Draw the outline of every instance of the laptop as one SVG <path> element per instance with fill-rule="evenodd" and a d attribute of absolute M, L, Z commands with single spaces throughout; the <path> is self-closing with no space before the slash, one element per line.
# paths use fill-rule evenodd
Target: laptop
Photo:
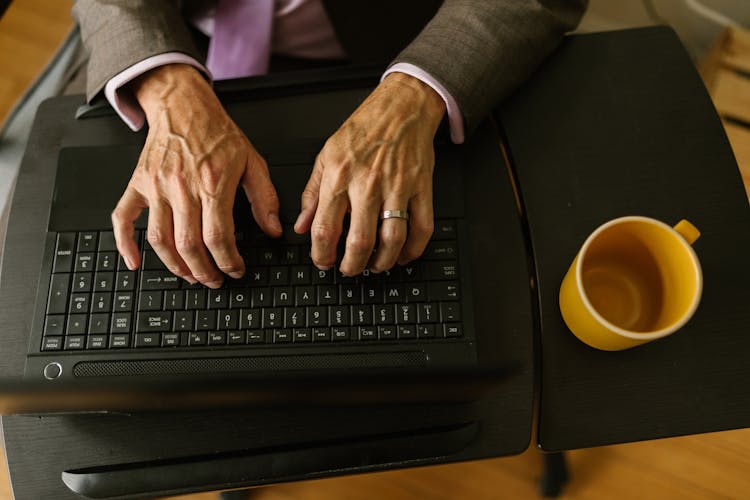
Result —
<path fill-rule="evenodd" d="M 457 146 L 442 138 L 437 138 L 434 189 L 435 231 L 422 258 L 384 273 L 345 277 L 335 270 L 320 271 L 311 264 L 309 235 L 298 235 L 291 229 L 315 157 L 329 135 L 373 89 L 373 78 L 324 79 L 243 89 L 242 83 L 229 83 L 220 94 L 230 114 L 267 161 L 280 200 L 283 237 L 268 239 L 253 221 L 245 195 L 238 191 L 234 214 L 238 247 L 247 267 L 247 275 L 216 290 L 187 283 L 169 273 L 145 240 L 146 216 L 140 218 L 135 227 L 144 262 L 138 271 L 129 271 L 117 253 L 109 216 L 129 179 L 143 144 L 63 147 L 60 151 L 24 376 L 36 397 L 22 400 L 6 390 L 3 400 L 6 411 L 59 411 L 161 409 L 190 400 L 190 407 L 294 401 L 334 403 L 472 399 L 500 383 L 510 370 L 507 359 L 493 349 L 494 325 L 489 321 L 484 300 L 478 314 L 475 294 L 492 294 L 495 282 L 503 279 L 501 266 L 485 266 L 475 258 L 490 255 L 486 247 L 503 244 L 493 239 L 493 223 L 486 209 L 498 205 L 516 207 L 499 184 L 508 181 L 495 127 L 484 122 L 465 145 Z M 274 122 L 273 134 L 262 127 L 263 120 Z M 195 396 L 160 399 L 159 394 Z"/>

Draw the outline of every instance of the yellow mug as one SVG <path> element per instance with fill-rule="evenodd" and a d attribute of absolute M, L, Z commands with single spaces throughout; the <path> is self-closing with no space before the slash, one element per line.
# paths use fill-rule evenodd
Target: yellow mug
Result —
<path fill-rule="evenodd" d="M 629 216 L 612 220 L 599 227 L 587 238 L 564 278 L 560 289 L 559 304 L 563 319 L 569 328 L 580 340 L 594 348 L 611 351 L 626 349 L 670 335 L 687 323 L 697 309 L 701 297 L 703 281 L 700 263 L 691 245 L 701 234 L 689 221 L 682 220 L 673 228 L 655 219 L 638 216 Z"/>

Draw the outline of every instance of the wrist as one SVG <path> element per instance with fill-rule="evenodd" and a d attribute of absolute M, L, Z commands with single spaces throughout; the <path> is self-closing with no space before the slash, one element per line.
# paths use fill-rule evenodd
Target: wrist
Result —
<path fill-rule="evenodd" d="M 141 75 L 129 84 L 136 98 L 143 109 L 148 120 L 163 108 L 177 102 L 193 102 L 207 91 L 213 96 L 213 90 L 200 72 L 192 66 L 185 64 L 168 64 L 153 69 Z"/>
<path fill-rule="evenodd" d="M 405 73 L 394 72 L 387 75 L 382 83 L 388 85 L 400 87 L 401 93 L 406 95 L 411 94 L 418 96 L 418 102 L 420 102 L 430 122 L 437 128 L 446 113 L 446 106 L 442 97 L 430 86 L 419 79 Z"/>

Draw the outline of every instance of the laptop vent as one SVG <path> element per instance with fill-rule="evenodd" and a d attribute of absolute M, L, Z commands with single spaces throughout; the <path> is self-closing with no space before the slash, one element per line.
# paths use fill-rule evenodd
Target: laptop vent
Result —
<path fill-rule="evenodd" d="M 172 375 L 222 373 L 285 370 L 397 367 L 406 367 L 423 366 L 428 362 L 425 353 L 418 351 L 409 351 L 405 352 L 359 353 L 320 355 L 278 356 L 234 357 L 222 358 L 114 361 L 81 362 L 74 365 L 73 374 L 77 377 L 104 377 Z"/>

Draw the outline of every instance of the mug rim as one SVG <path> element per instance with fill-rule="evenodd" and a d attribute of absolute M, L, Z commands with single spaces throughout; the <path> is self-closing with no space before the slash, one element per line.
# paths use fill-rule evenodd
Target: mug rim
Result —
<path fill-rule="evenodd" d="M 703 286 L 703 277 L 700 262 L 691 244 L 687 242 L 683 236 L 672 227 L 661 221 L 650 217 L 630 215 L 613 219 L 601 225 L 590 234 L 581 247 L 576 266 L 576 284 L 579 290 L 582 301 L 587 310 L 592 314 L 596 321 L 615 333 L 634 340 L 651 340 L 663 337 L 671 334 L 686 324 L 696 311 L 701 299 Z M 626 222 L 643 222 L 652 224 L 666 230 L 676 237 L 691 257 L 696 280 L 696 291 L 691 304 L 679 320 L 667 327 L 658 330 L 646 332 L 637 332 L 625 329 L 616 325 L 603 317 L 592 305 L 583 286 L 582 271 L 582 264 L 587 251 L 592 242 L 605 230 L 613 226 Z"/>

